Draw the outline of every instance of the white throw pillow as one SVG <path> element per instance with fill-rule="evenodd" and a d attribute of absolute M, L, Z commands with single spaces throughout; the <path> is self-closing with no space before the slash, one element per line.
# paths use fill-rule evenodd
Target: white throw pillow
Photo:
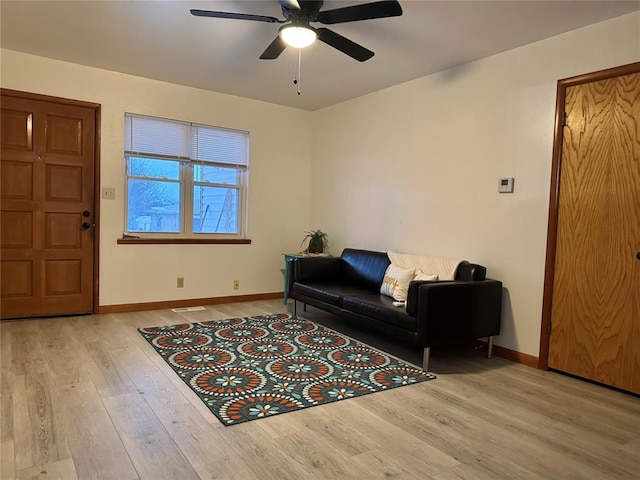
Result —
<path fill-rule="evenodd" d="M 406 301 L 408 288 L 410 281 L 413 280 L 415 271 L 414 269 L 405 269 L 393 264 L 390 264 L 385 273 L 382 284 L 380 289 L 380 293 L 391 297 L 398 301 Z"/>
<path fill-rule="evenodd" d="M 421 271 L 419 269 L 416 273 L 414 280 L 419 281 L 435 281 L 439 280 L 439 278 L 437 274 L 430 274 L 424 273 Z"/>

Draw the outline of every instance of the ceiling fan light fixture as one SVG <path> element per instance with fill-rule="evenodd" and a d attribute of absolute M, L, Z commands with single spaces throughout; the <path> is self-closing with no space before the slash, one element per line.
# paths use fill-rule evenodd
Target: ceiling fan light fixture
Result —
<path fill-rule="evenodd" d="M 307 26 L 303 26 L 292 24 L 282 26 L 279 30 L 279 35 L 288 46 L 295 48 L 304 48 L 312 44 L 316 40 L 317 36 L 315 31 Z"/>

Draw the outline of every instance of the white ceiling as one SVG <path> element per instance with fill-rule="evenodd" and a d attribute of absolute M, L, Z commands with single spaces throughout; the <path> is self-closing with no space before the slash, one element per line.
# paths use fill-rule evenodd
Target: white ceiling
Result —
<path fill-rule="evenodd" d="M 319 41 L 302 51 L 301 78 L 302 95 L 298 96 L 292 82 L 296 72 L 297 51 L 289 48 L 276 60 L 258 60 L 259 55 L 276 36 L 279 25 L 249 21 L 193 17 L 189 12 L 190 8 L 257 14 L 283 18 L 277 0 L 249 1 L 147 1 L 141 0 L 119 1 L 12 1 L 2 0 L 0 7 L 1 30 L 0 45 L 4 48 L 135 75 L 310 110 L 314 110 L 387 87 L 640 9 L 640 1 L 433 1 L 399 0 L 405 13 L 399 17 L 332 25 L 327 27 L 376 52 L 371 60 L 360 63 Z M 322 10 L 363 3 L 326 0 Z"/>

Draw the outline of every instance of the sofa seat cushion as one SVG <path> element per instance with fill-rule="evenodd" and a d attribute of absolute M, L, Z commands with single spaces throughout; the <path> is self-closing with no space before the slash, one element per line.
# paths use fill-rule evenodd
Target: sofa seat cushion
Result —
<path fill-rule="evenodd" d="M 368 290 L 349 284 L 337 283 L 333 281 L 321 281 L 313 282 L 300 283 L 296 282 L 293 284 L 292 291 L 304 296 L 316 299 L 335 306 L 342 307 L 344 295 L 353 295 L 366 294 Z"/>
<path fill-rule="evenodd" d="M 346 310 L 384 322 L 410 331 L 417 331 L 417 323 L 416 318 L 407 314 L 405 308 L 393 306 L 393 299 L 387 296 L 376 293 L 366 293 L 368 294 L 349 295 L 345 295 L 342 301 L 342 308 Z"/>

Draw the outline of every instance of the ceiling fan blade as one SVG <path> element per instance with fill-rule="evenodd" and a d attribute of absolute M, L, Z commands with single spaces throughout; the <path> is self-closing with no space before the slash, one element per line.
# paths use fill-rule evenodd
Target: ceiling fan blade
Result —
<path fill-rule="evenodd" d="M 230 19 L 247 20 L 264 22 L 271 23 L 283 23 L 286 21 L 274 17 L 259 15 L 248 14 L 238 13 L 233 13 L 213 11 L 193 9 L 189 10 L 192 15 L 202 17 L 225 18 Z"/>
<path fill-rule="evenodd" d="M 373 52 L 358 44 L 326 28 L 315 29 L 319 40 L 335 48 L 357 60 L 363 62 L 374 56 L 374 52 Z"/>
<path fill-rule="evenodd" d="M 274 40 L 265 50 L 259 57 L 261 59 L 275 59 L 285 50 L 286 46 L 285 42 L 281 39 L 279 34 Z"/>
<path fill-rule="evenodd" d="M 278 0 L 279 4 L 283 7 L 290 9 L 295 9 L 300 10 L 301 8 L 300 4 L 299 4 L 298 0 Z"/>
<path fill-rule="evenodd" d="M 297 0 L 301 10 L 306 13 L 313 14 L 313 13 L 317 14 L 324 4 L 324 0 Z"/>
<path fill-rule="evenodd" d="M 376 2 L 346 7 L 319 12 L 317 19 L 320 23 L 327 24 L 332 24 L 350 22 L 364 20 L 401 16 L 403 12 L 401 7 L 397 0 L 385 0 Z"/>

